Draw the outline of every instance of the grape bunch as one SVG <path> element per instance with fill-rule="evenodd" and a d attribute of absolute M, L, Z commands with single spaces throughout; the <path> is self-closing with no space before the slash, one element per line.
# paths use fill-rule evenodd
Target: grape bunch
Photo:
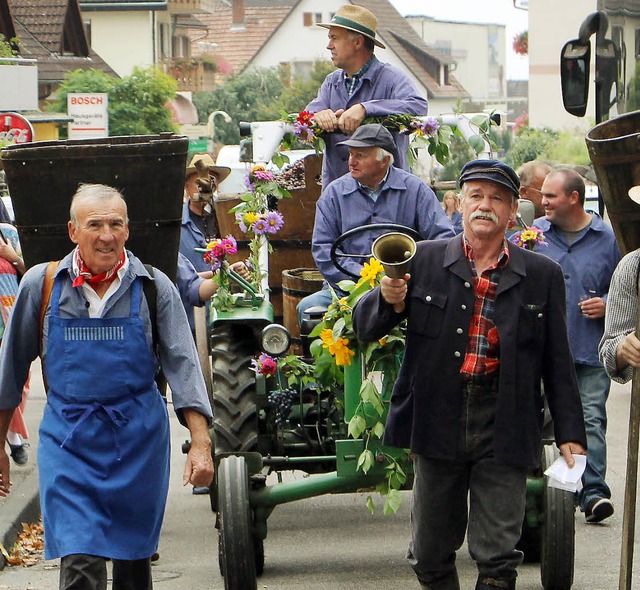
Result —
<path fill-rule="evenodd" d="M 277 185 L 287 190 L 291 190 L 304 188 L 306 186 L 304 168 L 304 161 L 302 158 L 301 160 L 279 172 L 275 176 Z"/>
<path fill-rule="evenodd" d="M 298 396 L 297 391 L 293 388 L 290 387 L 283 390 L 276 390 L 270 393 L 268 397 L 268 404 L 274 408 L 275 414 L 275 423 L 278 428 L 282 428 L 291 411 L 291 407 L 294 401 Z"/>

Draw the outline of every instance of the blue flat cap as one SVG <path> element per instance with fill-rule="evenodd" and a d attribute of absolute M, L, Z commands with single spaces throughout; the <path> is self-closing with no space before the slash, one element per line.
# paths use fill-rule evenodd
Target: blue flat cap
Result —
<path fill-rule="evenodd" d="M 479 159 L 468 162 L 462 169 L 459 179 L 459 186 L 462 187 L 465 182 L 472 180 L 479 180 L 490 181 L 501 185 L 505 187 L 513 194 L 515 198 L 519 198 L 519 193 L 520 181 L 518 176 L 512 168 L 498 160 Z"/>

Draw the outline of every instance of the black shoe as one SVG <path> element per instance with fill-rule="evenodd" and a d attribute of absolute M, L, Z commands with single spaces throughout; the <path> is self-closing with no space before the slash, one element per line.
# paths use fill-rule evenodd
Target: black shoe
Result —
<path fill-rule="evenodd" d="M 613 515 L 614 511 L 614 507 L 611 501 L 606 498 L 598 498 L 593 501 L 585 511 L 585 518 L 587 523 L 598 523 Z"/>
<path fill-rule="evenodd" d="M 26 445 L 24 443 L 20 445 L 15 445 L 9 444 L 10 450 L 10 454 L 14 462 L 18 465 L 25 465 L 28 461 L 28 454 L 25 448 Z"/>

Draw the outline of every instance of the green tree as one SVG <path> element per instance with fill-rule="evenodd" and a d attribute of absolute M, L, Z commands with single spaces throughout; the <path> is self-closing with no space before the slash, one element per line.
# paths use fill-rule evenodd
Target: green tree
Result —
<path fill-rule="evenodd" d="M 330 61 L 318 61 L 313 64 L 309 77 L 291 77 L 290 67 L 285 65 L 274 68 L 256 68 L 228 78 L 225 82 L 213 91 L 194 93 L 193 100 L 197 110 L 200 123 L 206 122 L 210 113 L 219 110 L 226 112 L 233 120 L 229 123 L 216 121 L 216 141 L 229 145 L 239 143 L 239 125 L 240 121 L 266 121 L 281 119 L 280 111 L 299 112 L 316 96 L 319 88 L 326 75 L 334 69 Z"/>
<path fill-rule="evenodd" d="M 15 48 L 17 44 L 18 40 L 19 39 L 15 38 L 8 40 L 4 35 L 0 35 L 0 58 L 14 57 L 19 54 Z"/>
<path fill-rule="evenodd" d="M 163 132 L 176 130 L 171 120 L 171 113 L 165 106 L 174 95 L 177 88 L 176 80 L 155 68 L 135 68 L 131 75 L 120 79 L 111 76 L 99 70 L 76 70 L 68 74 L 56 93 L 55 99 L 46 106 L 48 111 L 67 112 L 67 93 L 86 92 L 107 93 L 109 97 L 109 130 L 111 136 L 155 134 Z"/>
<path fill-rule="evenodd" d="M 284 83 L 279 68 L 257 68 L 228 78 L 226 82 L 211 92 L 204 92 L 194 93 L 193 100 L 197 110 L 200 122 L 206 122 L 209 114 L 218 110 L 226 112 L 232 119 L 232 123 L 217 123 L 215 140 L 228 145 L 238 144 L 240 137 L 238 125 L 239 121 L 263 121 L 278 118 L 277 112 L 273 113 L 271 109 L 267 107 L 284 91 Z"/>
<path fill-rule="evenodd" d="M 637 60 L 634 74 L 631 78 L 628 85 L 626 107 L 625 105 L 626 112 L 629 112 L 640 109 L 640 61 Z"/>
<path fill-rule="evenodd" d="M 558 140 L 559 134 L 552 130 L 547 128 L 541 129 L 536 129 L 528 127 L 524 127 L 515 138 L 505 157 L 506 163 L 516 169 L 522 164 L 528 161 L 543 157 L 551 150 L 553 143 Z"/>

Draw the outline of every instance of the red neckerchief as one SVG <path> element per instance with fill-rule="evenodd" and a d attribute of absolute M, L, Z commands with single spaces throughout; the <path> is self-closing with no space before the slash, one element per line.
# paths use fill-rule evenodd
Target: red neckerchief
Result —
<path fill-rule="evenodd" d="M 75 259 L 78 266 L 78 275 L 74 280 L 72 284 L 73 287 L 78 287 L 86 283 L 93 287 L 100 283 L 110 283 L 115 280 L 119 269 L 124 265 L 125 259 L 125 254 L 123 250 L 120 260 L 110 269 L 102 273 L 94 275 L 88 268 L 80 255 L 79 249 L 76 249 L 75 255 Z"/>

